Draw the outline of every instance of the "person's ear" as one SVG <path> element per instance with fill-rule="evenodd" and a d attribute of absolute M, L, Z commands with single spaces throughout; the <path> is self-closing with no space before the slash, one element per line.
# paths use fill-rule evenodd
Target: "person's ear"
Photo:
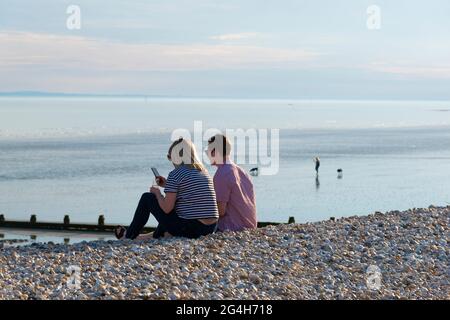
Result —
<path fill-rule="evenodd" d="M 211 156 L 214 157 L 215 157 L 215 149 L 212 149 L 211 152 Z"/>

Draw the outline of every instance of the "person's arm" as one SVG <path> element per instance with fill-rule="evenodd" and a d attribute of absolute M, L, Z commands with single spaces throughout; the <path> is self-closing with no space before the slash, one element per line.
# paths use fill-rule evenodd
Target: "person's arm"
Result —
<path fill-rule="evenodd" d="M 150 192 L 154 194 L 155 194 L 156 197 L 159 205 L 163 211 L 167 214 L 169 214 L 174 209 L 176 201 L 176 197 L 177 193 L 171 192 L 166 193 L 166 194 L 165 198 L 161 193 L 160 189 L 156 187 L 151 187 Z"/>
<path fill-rule="evenodd" d="M 214 177 L 214 187 L 216 194 L 216 199 L 219 213 L 219 217 L 221 217 L 225 216 L 226 212 L 227 204 L 230 199 L 231 189 L 231 187 L 228 181 L 226 176 L 222 175 L 219 175 Z"/>
<path fill-rule="evenodd" d="M 227 202 L 218 201 L 217 204 L 219 213 L 219 217 L 221 217 L 225 216 L 227 204 Z"/>

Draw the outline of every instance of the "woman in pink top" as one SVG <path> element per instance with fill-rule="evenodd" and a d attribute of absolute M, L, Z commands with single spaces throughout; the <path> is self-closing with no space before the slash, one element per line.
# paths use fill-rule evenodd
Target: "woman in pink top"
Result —
<path fill-rule="evenodd" d="M 218 229 L 221 231 L 240 231 L 246 229 L 253 229 L 257 227 L 257 219 L 255 195 L 252 182 L 249 176 L 245 171 L 230 160 L 231 145 L 227 138 L 223 135 L 218 134 L 208 139 L 208 149 L 206 151 L 212 165 L 217 166 L 217 170 L 213 179 L 219 213 Z"/>

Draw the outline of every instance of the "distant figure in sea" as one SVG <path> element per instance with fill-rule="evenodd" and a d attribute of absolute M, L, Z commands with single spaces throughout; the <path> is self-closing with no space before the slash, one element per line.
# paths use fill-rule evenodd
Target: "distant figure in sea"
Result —
<path fill-rule="evenodd" d="M 320 174 L 319 173 L 320 163 L 320 159 L 319 157 L 315 157 L 313 160 L 315 164 L 315 167 L 316 175 Z"/>
<path fill-rule="evenodd" d="M 157 177 L 156 181 L 159 187 L 151 186 L 150 192 L 142 194 L 132 221 L 129 227 L 118 226 L 115 231 L 116 237 L 120 239 L 136 239 L 159 238 L 168 234 L 179 237 L 196 238 L 216 232 L 219 215 L 213 182 L 207 171 L 199 159 L 193 143 L 189 140 L 181 138 L 172 143 L 168 151 L 167 158 L 175 168 L 169 174 L 167 179 L 161 176 Z M 159 223 L 153 234 L 139 235 L 149 218 L 151 213 Z M 161 192 L 160 187 L 164 187 L 165 197 Z"/>
<path fill-rule="evenodd" d="M 219 213 L 218 231 L 240 231 L 246 229 L 253 229 L 257 227 L 256 200 L 252 181 L 248 174 L 240 167 L 231 161 L 230 157 L 231 147 L 231 143 L 224 135 L 218 134 L 208 139 L 208 147 L 206 151 L 208 157 L 212 165 L 218 167 L 213 179 Z"/>
<path fill-rule="evenodd" d="M 338 170 L 337 168 L 338 177 L 337 175 L 338 179 L 342 179 L 343 177 L 343 171 L 340 167 Z"/>

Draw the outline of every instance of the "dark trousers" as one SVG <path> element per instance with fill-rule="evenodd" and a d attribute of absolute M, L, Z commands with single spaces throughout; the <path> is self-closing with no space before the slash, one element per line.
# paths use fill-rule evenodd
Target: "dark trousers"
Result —
<path fill-rule="evenodd" d="M 169 232 L 171 235 L 179 237 L 196 238 L 213 233 L 217 230 L 217 223 L 210 225 L 206 225 L 195 219 L 186 219 L 180 218 L 174 210 L 168 214 L 163 211 L 159 205 L 156 196 L 151 193 L 144 193 L 141 197 L 131 224 L 127 229 L 126 238 L 135 239 L 141 232 L 148 220 L 151 213 L 159 223 L 154 233 L 154 238 L 158 238 L 164 235 L 165 232 Z"/>

